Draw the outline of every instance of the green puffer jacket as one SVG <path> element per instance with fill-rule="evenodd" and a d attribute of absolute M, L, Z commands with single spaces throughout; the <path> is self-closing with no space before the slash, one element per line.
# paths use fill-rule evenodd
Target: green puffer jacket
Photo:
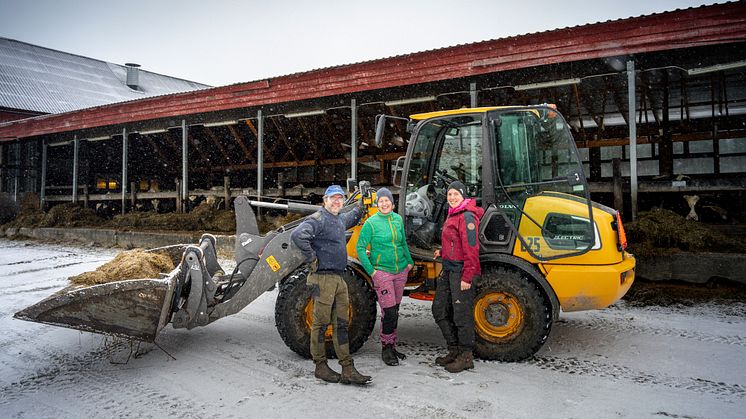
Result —
<path fill-rule="evenodd" d="M 408 264 L 414 265 L 413 261 L 406 243 L 403 219 L 399 214 L 392 212 L 387 215 L 377 213 L 367 219 L 361 230 L 356 247 L 359 260 L 368 274 L 372 275 L 374 270 L 379 270 L 389 273 L 398 273 L 404 270 Z M 366 255 L 366 250 L 370 244 L 370 256 Z"/>

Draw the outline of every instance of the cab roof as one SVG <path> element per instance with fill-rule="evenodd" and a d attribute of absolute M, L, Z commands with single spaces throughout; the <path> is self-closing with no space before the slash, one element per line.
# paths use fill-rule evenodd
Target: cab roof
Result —
<path fill-rule="evenodd" d="M 423 120 L 436 117 L 464 114 L 485 113 L 496 110 L 519 109 L 535 109 L 539 107 L 548 107 L 556 109 L 556 105 L 550 104 L 540 104 L 542 105 L 520 106 L 494 106 L 488 107 L 466 108 L 462 108 L 458 109 L 437 111 L 410 115 L 410 119 L 415 120 Z"/>

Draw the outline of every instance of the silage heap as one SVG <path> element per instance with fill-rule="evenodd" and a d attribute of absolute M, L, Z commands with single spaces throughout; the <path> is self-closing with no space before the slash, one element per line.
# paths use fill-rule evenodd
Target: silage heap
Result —
<path fill-rule="evenodd" d="M 640 212 L 636 221 L 625 224 L 631 253 L 639 257 L 650 257 L 684 251 L 693 252 L 709 252 L 746 253 L 746 244 L 730 238 L 696 221 L 690 220 L 670 210 L 657 208 L 650 211 Z"/>
<path fill-rule="evenodd" d="M 87 272 L 69 278 L 70 282 L 76 285 L 93 285 L 131 279 L 159 278 L 159 273 L 168 273 L 174 269 L 174 265 L 170 257 L 164 254 L 147 252 L 141 249 L 121 252 L 111 261 L 97 268 L 95 271 Z"/>

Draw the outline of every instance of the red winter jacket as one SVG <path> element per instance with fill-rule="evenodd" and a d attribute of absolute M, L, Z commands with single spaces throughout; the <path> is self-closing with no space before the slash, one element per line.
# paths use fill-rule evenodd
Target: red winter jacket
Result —
<path fill-rule="evenodd" d="M 481 268 L 479 260 L 479 242 L 478 237 L 479 221 L 484 213 L 484 209 L 477 207 L 474 199 L 466 199 L 462 204 L 455 208 L 450 208 L 448 217 L 443 225 L 441 241 L 441 256 L 444 260 L 463 261 L 463 266 L 461 280 L 470 284 L 474 276 L 481 275 Z"/>

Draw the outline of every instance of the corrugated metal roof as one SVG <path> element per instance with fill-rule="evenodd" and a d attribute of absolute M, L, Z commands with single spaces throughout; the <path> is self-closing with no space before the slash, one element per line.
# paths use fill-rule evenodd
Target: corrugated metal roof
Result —
<path fill-rule="evenodd" d="M 191 91 L 211 87 L 204 84 L 139 70 L 139 90 L 134 90 L 126 85 L 126 67 L 112 63 L 46 48 L 10 39 L 0 37 L 0 107 L 47 113 L 60 113 L 107 104 L 173 93 Z"/>

